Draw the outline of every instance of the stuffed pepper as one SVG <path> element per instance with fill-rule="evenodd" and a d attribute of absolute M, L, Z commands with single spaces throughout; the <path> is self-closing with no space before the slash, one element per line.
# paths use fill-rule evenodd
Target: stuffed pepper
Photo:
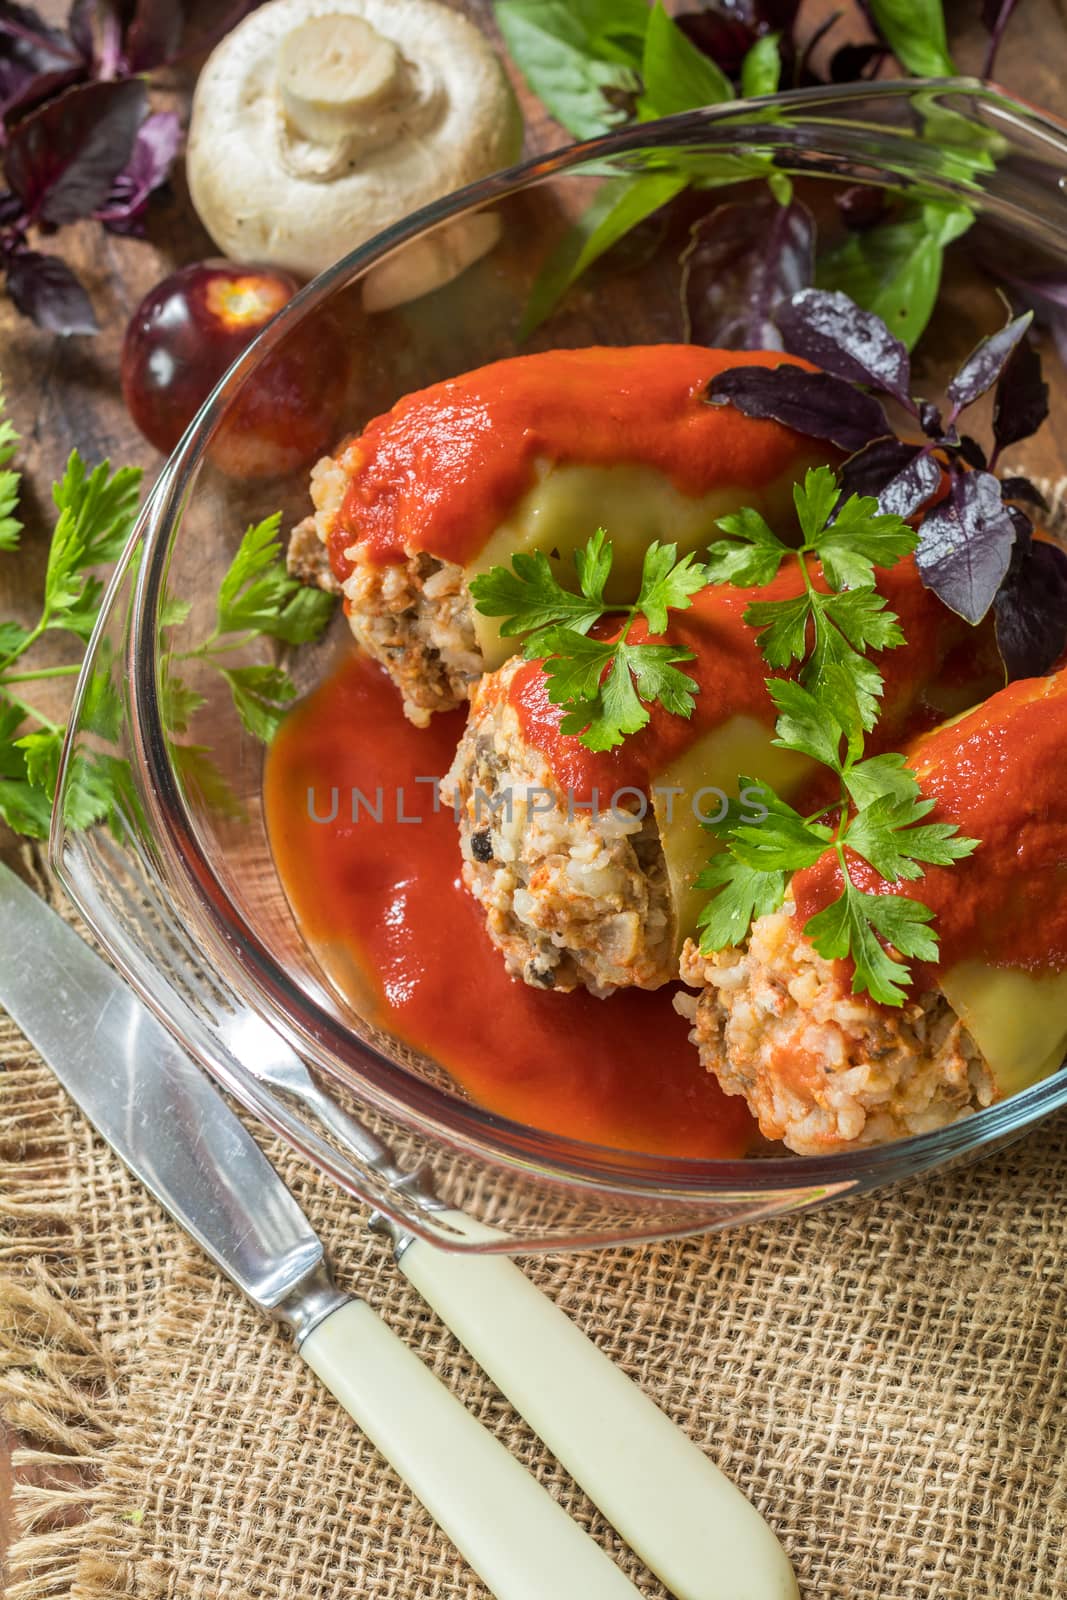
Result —
<path fill-rule="evenodd" d="M 926 821 L 954 824 L 978 846 L 950 866 L 928 866 L 920 879 L 877 884 L 874 891 L 917 899 L 932 910 L 938 941 L 936 961 L 917 964 L 903 1005 L 876 1004 L 869 994 L 854 992 L 852 963 L 821 957 L 805 930 L 811 919 L 842 891 L 840 860 L 833 850 L 793 877 L 782 909 L 756 919 L 744 944 L 704 956 L 692 941 L 683 952 L 682 975 L 701 995 L 684 1000 L 702 1060 L 728 1092 L 744 1096 L 765 1135 L 809 1155 L 874 1144 L 937 1129 L 1034 1083 L 1060 1067 L 1067 1049 L 1067 793 L 1062 778 L 1067 743 L 1067 672 L 1015 682 L 975 709 L 914 742 L 907 759 L 925 795 L 936 802 Z M 853 859 L 848 874 L 861 891 L 874 876 L 864 860 Z"/>
<path fill-rule="evenodd" d="M 781 353 L 716 351 L 694 346 L 664 345 L 551 351 L 504 360 L 408 396 L 312 473 L 313 514 L 296 528 L 290 550 L 290 569 L 302 578 L 342 590 L 350 627 L 363 648 L 383 665 L 400 688 L 406 713 L 417 724 L 464 701 L 481 672 L 499 667 L 511 652 L 495 624 L 471 605 L 470 579 L 522 552 L 541 551 L 562 571 L 593 527 L 607 526 L 616 552 L 612 599 L 628 598 L 650 541 L 674 542 L 681 551 L 698 550 L 713 537 L 716 519 L 747 504 L 782 526 L 793 517 L 792 488 L 809 466 L 836 458 L 834 450 L 772 422 L 704 401 L 705 386 L 721 369 L 746 364 L 777 365 L 794 359 Z"/>
<path fill-rule="evenodd" d="M 794 796 L 813 781 L 814 763 L 775 742 L 775 708 L 767 684 L 767 665 L 745 616 L 752 601 L 792 601 L 806 588 L 800 562 L 793 560 L 761 588 L 711 585 L 695 595 L 690 609 L 671 615 L 668 640 L 693 652 L 687 669 L 697 685 L 693 714 L 687 719 L 653 705 L 648 725 L 616 749 L 595 753 L 565 729 L 564 711 L 550 700 L 545 662 L 514 657 L 473 690 L 468 724 L 442 792 L 457 812 L 465 884 L 484 909 L 488 931 L 513 974 L 532 985 L 567 992 L 581 984 L 602 997 L 621 987 L 655 988 L 677 977 L 680 946 L 693 930 L 705 896 L 694 884 L 713 844 L 706 828 L 738 794 L 738 773 Z M 951 613 L 922 584 L 912 557 L 878 572 L 878 592 L 898 616 L 906 642 L 883 658 L 885 691 L 875 748 L 892 748 L 906 728 L 929 727 L 991 687 L 988 639 Z M 827 587 L 818 562 L 808 567 L 816 588 Z M 649 631 L 639 620 L 628 637 L 640 641 Z M 739 795 L 758 814 L 760 796 Z"/>

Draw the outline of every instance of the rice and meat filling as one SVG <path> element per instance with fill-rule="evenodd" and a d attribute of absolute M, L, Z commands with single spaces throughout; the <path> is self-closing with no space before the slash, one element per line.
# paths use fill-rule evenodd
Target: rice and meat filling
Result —
<path fill-rule="evenodd" d="M 355 570 L 342 585 L 350 629 L 364 650 L 386 668 L 402 695 L 404 714 L 418 727 L 428 726 L 432 713 L 451 710 L 464 702 L 483 669 L 482 655 L 475 636 L 470 596 L 463 569 L 421 551 L 402 563 L 382 567 L 364 560 L 354 548 Z"/>
<path fill-rule="evenodd" d="M 993 1102 L 998 1091 L 990 1068 L 967 1031 L 940 991 L 923 992 L 896 1012 L 850 992 L 848 973 L 819 955 L 797 926 L 789 901 L 781 911 L 756 919 L 747 945 L 703 956 L 691 940 L 685 944 L 680 965 L 683 981 L 702 990 L 699 996 L 678 994 L 675 1007 L 694 1024 L 691 1036 L 704 1064 L 728 1093 L 744 1096 L 764 1135 L 803 1155 L 827 1154 L 841 1148 L 884 1143 L 941 1128 Z"/>
<path fill-rule="evenodd" d="M 674 932 L 667 873 L 657 825 L 650 807 L 645 818 L 622 807 L 594 813 L 567 803 L 545 759 L 523 737 L 517 711 L 507 698 L 512 676 L 525 665 L 517 658 L 476 688 L 468 724 L 441 792 L 458 814 L 465 885 L 485 911 L 487 929 L 511 973 L 533 986 L 567 992 L 583 985 L 601 997 L 620 987 L 657 988 L 675 977 Z"/>
<path fill-rule="evenodd" d="M 450 710 L 463 703 L 484 666 L 476 637 L 470 595 L 463 567 L 419 551 L 403 562 L 378 565 L 356 543 L 344 553 L 355 569 L 340 584 L 329 567 L 328 543 L 350 479 L 340 461 L 326 456 L 311 471 L 311 494 L 316 513 L 296 526 L 289 545 L 288 566 L 291 575 L 343 596 L 350 629 L 365 652 L 384 666 L 400 690 L 405 714 L 416 726 L 427 726 L 433 712 Z"/>

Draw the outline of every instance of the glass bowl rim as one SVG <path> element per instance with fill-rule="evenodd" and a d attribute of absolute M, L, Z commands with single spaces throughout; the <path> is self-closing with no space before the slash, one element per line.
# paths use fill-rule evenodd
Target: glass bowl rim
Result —
<path fill-rule="evenodd" d="M 129 701 L 132 742 L 142 774 L 155 841 L 222 948 L 235 955 L 256 1006 L 323 1070 L 342 1083 L 349 1079 L 375 1105 L 420 1135 L 430 1135 L 499 1165 L 517 1166 L 562 1184 L 644 1196 L 653 1193 L 711 1202 L 729 1193 L 820 1188 L 833 1192 L 926 1169 L 1023 1129 L 1058 1108 L 1067 1098 L 1067 1076 L 1060 1073 L 946 1128 L 881 1145 L 823 1156 L 709 1159 L 649 1154 L 589 1143 L 519 1123 L 421 1080 L 389 1056 L 362 1040 L 289 977 L 231 901 L 203 852 L 168 756 L 157 694 L 156 620 L 165 582 L 171 539 L 210 435 L 232 395 L 256 366 L 302 318 L 326 303 L 335 291 L 398 246 L 449 219 L 533 186 L 541 180 L 602 159 L 673 142 L 772 105 L 798 110 L 874 99 L 903 100 L 936 90 L 973 96 L 1017 116 L 1067 157 L 1067 124 L 974 78 L 949 78 L 816 87 L 673 115 L 535 156 L 430 204 L 352 251 L 302 288 L 232 365 L 204 404 L 160 473 L 135 528 L 129 550 L 143 540 L 130 621 Z M 54 863 L 60 856 L 62 832 L 58 814 L 54 816 L 50 848 Z M 102 611 L 98 632 L 105 625 L 121 572 Z M 68 734 L 59 788 L 71 753 L 72 735 Z M 80 687 L 70 725 L 76 729 L 81 698 Z M 871 134 L 895 131 L 871 125 Z"/>

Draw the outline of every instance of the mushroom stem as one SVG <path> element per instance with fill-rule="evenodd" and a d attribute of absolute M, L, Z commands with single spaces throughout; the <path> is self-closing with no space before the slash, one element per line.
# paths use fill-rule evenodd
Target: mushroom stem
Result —
<path fill-rule="evenodd" d="M 332 145 L 343 139 L 350 149 L 361 132 L 372 136 L 378 132 L 381 111 L 404 97 L 408 87 L 404 61 L 395 44 L 358 16 L 333 13 L 310 18 L 285 35 L 276 51 L 277 81 L 286 116 L 297 132 L 314 143 Z"/>

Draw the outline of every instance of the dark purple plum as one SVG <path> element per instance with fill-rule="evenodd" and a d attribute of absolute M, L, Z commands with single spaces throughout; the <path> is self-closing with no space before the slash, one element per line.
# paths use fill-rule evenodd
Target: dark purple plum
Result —
<path fill-rule="evenodd" d="M 161 451 L 170 453 L 221 376 L 254 338 L 290 300 L 300 286 L 298 279 L 274 268 L 211 260 L 184 267 L 158 284 L 141 302 L 127 326 L 121 357 L 121 387 L 131 417 L 144 436 Z M 212 442 L 210 455 L 219 468 L 233 477 L 252 478 L 280 475 L 298 468 L 330 446 L 347 379 L 343 335 L 327 314 L 298 328 L 245 385 Z"/>

